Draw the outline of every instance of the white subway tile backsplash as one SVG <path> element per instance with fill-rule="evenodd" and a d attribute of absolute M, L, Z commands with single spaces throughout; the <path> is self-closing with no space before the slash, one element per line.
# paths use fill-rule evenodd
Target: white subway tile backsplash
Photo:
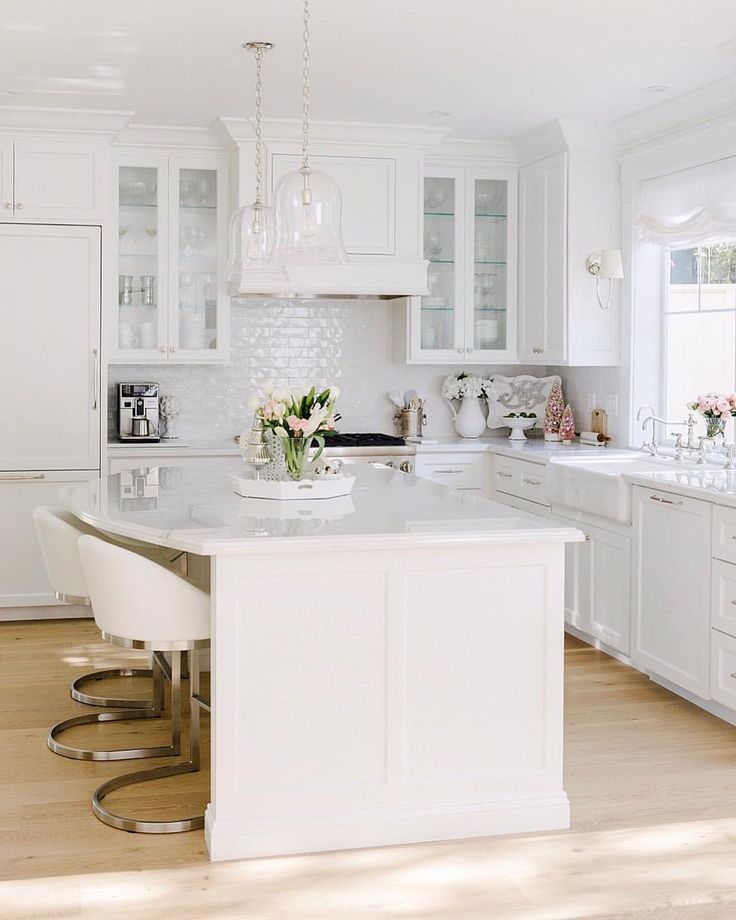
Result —
<path fill-rule="evenodd" d="M 109 370 L 109 431 L 113 435 L 116 422 L 115 386 L 119 381 L 151 380 L 160 382 L 161 393 L 179 396 L 184 409 L 176 425 L 182 438 L 227 438 L 249 425 L 251 414 L 245 402 L 269 378 L 278 386 L 294 386 L 335 384 L 342 388 L 338 406 L 343 418 L 341 425 L 344 430 L 393 432 L 393 409 L 385 391 L 414 389 L 427 399 L 427 435 L 444 436 L 455 434 L 450 409 L 440 396 L 440 382 L 446 374 L 459 369 L 448 366 L 410 366 L 396 360 L 392 349 L 393 311 L 405 309 L 402 301 L 349 303 L 268 301 L 251 305 L 237 304 L 232 306 L 231 361 L 227 366 L 197 365 L 110 365 Z M 585 406 L 588 383 L 597 394 L 617 391 L 617 369 L 560 369 L 547 369 L 561 374 L 566 384 L 565 393 L 576 411 Z M 476 366 L 465 370 L 488 375 L 495 369 L 504 374 L 545 374 L 545 368 Z M 579 373 L 616 371 L 604 379 Z"/>

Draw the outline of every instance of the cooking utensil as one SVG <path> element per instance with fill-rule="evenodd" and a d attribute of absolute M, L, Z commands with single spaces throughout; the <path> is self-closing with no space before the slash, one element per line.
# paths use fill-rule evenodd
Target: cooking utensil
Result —
<path fill-rule="evenodd" d="M 403 398 L 400 392 L 396 391 L 388 391 L 386 395 L 389 399 L 394 405 L 397 409 L 402 410 L 405 406 Z"/>
<path fill-rule="evenodd" d="M 413 399 L 418 399 L 418 394 L 414 389 L 410 389 L 406 391 L 405 390 L 403 400 L 404 398 L 403 407 L 409 407 Z"/>

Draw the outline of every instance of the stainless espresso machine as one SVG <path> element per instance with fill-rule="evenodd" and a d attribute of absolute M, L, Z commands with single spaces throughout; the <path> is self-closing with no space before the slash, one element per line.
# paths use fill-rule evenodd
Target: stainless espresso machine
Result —
<path fill-rule="evenodd" d="M 160 441 L 159 398 L 159 383 L 118 383 L 118 403 L 119 437 L 121 441 L 151 443 Z"/>

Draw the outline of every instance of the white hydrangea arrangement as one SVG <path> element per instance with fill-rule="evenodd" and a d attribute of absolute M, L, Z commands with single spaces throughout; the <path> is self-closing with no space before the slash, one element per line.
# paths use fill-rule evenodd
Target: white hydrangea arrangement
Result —
<path fill-rule="evenodd" d="M 492 378 L 485 378 L 475 375 L 469 375 L 462 372 L 458 374 L 451 374 L 445 377 L 442 383 L 441 392 L 442 397 L 447 400 L 461 399 L 466 396 L 481 398 L 491 395 L 493 386 Z"/>

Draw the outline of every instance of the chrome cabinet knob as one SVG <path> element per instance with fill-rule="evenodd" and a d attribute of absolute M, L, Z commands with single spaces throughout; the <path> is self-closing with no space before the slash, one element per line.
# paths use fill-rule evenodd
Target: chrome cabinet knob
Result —
<path fill-rule="evenodd" d="M 12 206 L 12 202 L 8 201 L 9 202 L 5 202 L 4 207 L 7 209 L 12 209 L 13 205 Z"/>
<path fill-rule="evenodd" d="M 473 347 L 468 346 L 466 350 L 468 353 L 472 353 L 473 351 Z"/>
<path fill-rule="evenodd" d="M 465 349 L 461 347 L 457 347 L 457 352 L 461 354 L 464 353 Z"/>
<path fill-rule="evenodd" d="M 169 353 L 174 353 L 176 350 L 176 348 L 172 346 L 170 346 L 168 350 L 169 350 Z"/>
<path fill-rule="evenodd" d="M 23 208 L 23 204 L 21 202 L 17 202 L 16 205 L 16 209 L 21 209 Z"/>
<path fill-rule="evenodd" d="M 412 473 L 412 466 L 411 461 L 403 461 L 400 465 L 399 470 L 405 473 Z"/>
<path fill-rule="evenodd" d="M 166 349 L 167 350 L 165 346 L 161 346 L 160 345 L 159 350 L 162 353 L 166 353 Z"/>

